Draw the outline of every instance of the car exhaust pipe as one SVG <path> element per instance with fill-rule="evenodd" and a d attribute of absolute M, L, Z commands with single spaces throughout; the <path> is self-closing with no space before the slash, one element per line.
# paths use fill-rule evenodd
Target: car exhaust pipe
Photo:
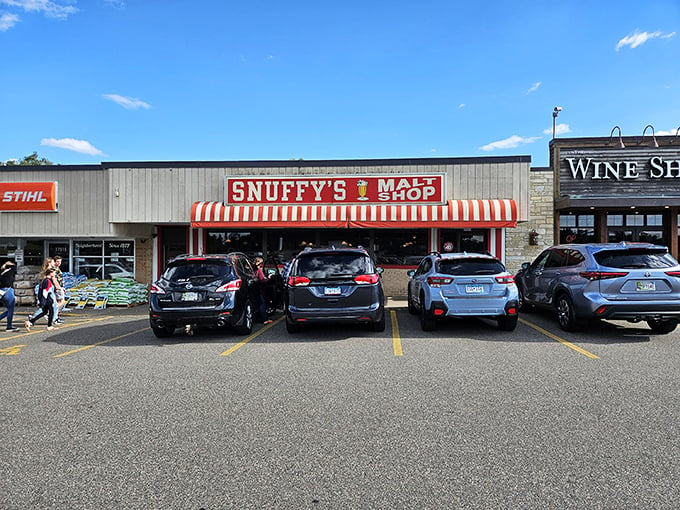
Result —
<path fill-rule="evenodd" d="M 216 322 L 216 325 L 221 328 L 221 327 L 225 327 L 227 323 L 225 319 L 223 318 L 218 318 Z"/>

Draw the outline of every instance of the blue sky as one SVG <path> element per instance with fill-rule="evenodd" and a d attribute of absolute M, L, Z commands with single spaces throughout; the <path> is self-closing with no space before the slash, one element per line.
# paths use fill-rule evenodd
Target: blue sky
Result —
<path fill-rule="evenodd" d="M 34 152 L 58 164 L 92 164 L 107 161 L 248 160 L 403 158 L 531 155 L 533 166 L 548 166 L 553 107 L 563 107 L 557 119 L 558 137 L 608 136 L 616 124 L 625 136 L 640 135 L 648 123 L 660 134 L 674 134 L 680 125 L 680 1 L 515 1 L 511 2 L 407 1 L 302 1 L 0 0 L 0 160 L 19 159 Z"/>

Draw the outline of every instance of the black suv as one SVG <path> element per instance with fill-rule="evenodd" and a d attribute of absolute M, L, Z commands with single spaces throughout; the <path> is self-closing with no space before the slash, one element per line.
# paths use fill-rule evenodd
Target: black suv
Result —
<path fill-rule="evenodd" d="M 257 306 L 260 291 L 254 276 L 254 268 L 249 258 L 244 253 L 232 253 L 224 255 L 181 255 L 171 260 L 159 280 L 150 287 L 150 325 L 155 335 L 160 338 L 172 336 L 176 327 L 183 327 L 190 335 L 197 326 L 219 327 L 231 326 L 240 334 L 248 334 L 252 331 L 253 321 L 253 311 Z"/>
<path fill-rule="evenodd" d="M 288 333 L 297 332 L 302 325 L 313 322 L 331 322 L 338 321 L 368 323 L 374 331 L 385 331 L 385 300 L 380 275 L 382 268 L 377 268 L 368 253 L 362 248 L 321 249 L 313 248 L 299 253 L 292 263 L 287 275 L 284 308 Z"/>

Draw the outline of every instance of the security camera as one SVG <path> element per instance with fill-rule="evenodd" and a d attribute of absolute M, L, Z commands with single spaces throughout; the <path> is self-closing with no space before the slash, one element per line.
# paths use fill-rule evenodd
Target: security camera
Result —
<path fill-rule="evenodd" d="M 562 111 L 562 107 L 561 106 L 557 106 L 554 108 L 554 112 L 558 112 Z"/>

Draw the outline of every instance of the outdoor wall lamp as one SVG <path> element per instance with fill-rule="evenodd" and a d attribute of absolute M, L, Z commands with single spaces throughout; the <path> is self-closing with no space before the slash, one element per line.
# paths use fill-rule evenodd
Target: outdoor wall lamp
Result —
<path fill-rule="evenodd" d="M 652 139 L 649 143 L 649 147 L 654 148 L 658 148 L 659 146 L 657 141 L 655 137 L 654 127 L 650 124 L 646 126 L 645 127 L 643 131 L 642 136 L 637 142 L 638 145 L 642 144 L 645 134 L 648 128 L 651 128 L 652 132 Z"/>
<path fill-rule="evenodd" d="M 625 148 L 622 138 L 621 130 L 619 126 L 617 124 L 612 130 L 610 134 L 610 138 L 606 145 L 612 144 L 612 140 L 614 133 L 615 130 L 618 130 L 618 141 L 615 146 L 616 148 L 623 149 Z"/>
<path fill-rule="evenodd" d="M 539 244 L 538 243 L 539 233 L 534 229 L 532 229 L 529 233 L 529 244 L 534 246 Z"/>

